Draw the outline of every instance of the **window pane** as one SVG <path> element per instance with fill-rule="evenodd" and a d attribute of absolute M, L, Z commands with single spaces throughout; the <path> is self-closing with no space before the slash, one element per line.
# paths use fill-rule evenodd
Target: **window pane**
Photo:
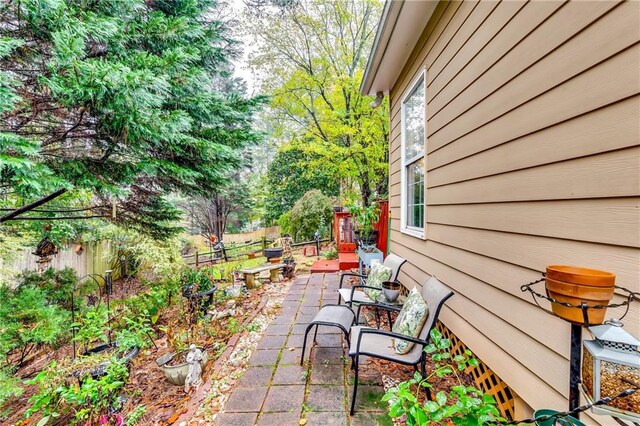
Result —
<path fill-rule="evenodd" d="M 421 79 L 414 91 L 404 103 L 404 119 L 405 151 L 405 159 L 411 159 L 423 152 L 424 148 L 425 125 L 424 84 L 424 79 Z"/>
<path fill-rule="evenodd" d="M 407 166 L 406 174 L 407 178 L 407 195 L 406 200 L 407 204 L 406 209 L 406 226 L 411 227 L 420 228 L 424 228 L 424 157 L 419 160 Z"/>

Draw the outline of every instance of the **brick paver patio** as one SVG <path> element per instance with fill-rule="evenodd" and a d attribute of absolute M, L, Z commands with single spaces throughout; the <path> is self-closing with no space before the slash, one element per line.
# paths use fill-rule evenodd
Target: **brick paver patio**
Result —
<path fill-rule="evenodd" d="M 215 424 L 227 426 L 275 425 L 284 426 L 300 424 L 300 419 L 306 419 L 306 425 L 338 426 L 377 425 L 392 425 L 385 413 L 386 406 L 380 400 L 384 392 L 380 383 L 366 383 L 359 387 L 356 413 L 352 418 L 348 414 L 348 404 L 352 389 L 353 380 L 348 361 L 346 343 L 339 328 L 321 327 L 318 332 L 317 343 L 311 348 L 313 333 L 309 333 L 304 368 L 299 365 L 305 328 L 323 304 L 337 304 L 338 275 L 334 273 L 318 273 L 298 277 L 292 284 L 284 300 L 281 312 L 270 324 L 249 362 L 249 367 L 230 396 L 224 408 L 224 412 L 218 415 Z"/>

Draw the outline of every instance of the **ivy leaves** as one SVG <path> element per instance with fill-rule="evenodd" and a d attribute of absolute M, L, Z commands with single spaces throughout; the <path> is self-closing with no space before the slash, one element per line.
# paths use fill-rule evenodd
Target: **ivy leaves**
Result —
<path fill-rule="evenodd" d="M 434 329 L 431 333 L 431 343 L 425 347 L 425 352 L 431 355 L 433 363 L 433 372 L 427 377 L 422 377 L 420 373 L 416 372 L 413 378 L 390 389 L 383 397 L 383 401 L 388 401 L 390 405 L 390 417 L 397 417 L 406 416 L 406 421 L 409 426 L 437 423 L 449 420 L 456 426 L 479 426 L 504 421 L 497 408 L 495 399 L 489 394 L 485 393 L 473 386 L 465 386 L 458 374 L 470 367 L 478 367 L 478 362 L 469 350 L 452 357 L 450 351 L 451 345 L 449 340 L 444 338 L 438 330 Z M 452 385 L 449 392 L 439 391 L 432 400 L 422 400 L 420 389 L 433 389 L 432 381 L 436 378 L 442 378 L 453 379 L 456 384 Z"/>

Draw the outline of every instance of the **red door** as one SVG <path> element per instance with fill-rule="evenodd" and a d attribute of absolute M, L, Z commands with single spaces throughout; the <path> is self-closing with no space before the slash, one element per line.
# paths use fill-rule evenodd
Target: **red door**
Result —
<path fill-rule="evenodd" d="M 339 253 L 351 253 L 355 252 L 356 246 L 354 233 L 353 231 L 354 227 L 349 212 L 336 212 L 334 215 L 334 233 L 336 240 L 336 245 Z"/>

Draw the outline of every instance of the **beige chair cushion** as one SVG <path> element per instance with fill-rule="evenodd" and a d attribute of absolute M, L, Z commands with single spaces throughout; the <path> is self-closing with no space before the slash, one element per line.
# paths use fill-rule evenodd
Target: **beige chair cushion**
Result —
<path fill-rule="evenodd" d="M 381 292 L 382 283 L 389 280 L 392 274 L 392 268 L 385 266 L 378 260 L 371 261 L 371 269 L 369 274 L 366 280 L 366 285 L 371 287 L 375 287 L 378 289 L 373 289 L 365 288 L 364 291 L 371 300 L 375 301 Z"/>
<path fill-rule="evenodd" d="M 394 348 L 394 339 L 388 336 L 376 334 L 363 334 L 361 340 L 360 349 L 360 353 L 364 355 L 372 355 L 408 364 L 414 364 L 420 361 L 423 345 L 415 345 L 405 354 L 398 354 Z M 351 328 L 349 355 L 354 356 L 356 352 L 357 345 L 361 330 L 369 327 L 355 326 Z"/>
<path fill-rule="evenodd" d="M 429 313 L 429 309 L 427 304 L 418 290 L 414 287 L 409 294 L 392 328 L 393 332 L 416 338 L 419 336 L 426 321 Z M 394 345 L 395 351 L 399 354 L 405 354 L 410 351 L 415 343 L 399 339 L 394 339 Z"/>

